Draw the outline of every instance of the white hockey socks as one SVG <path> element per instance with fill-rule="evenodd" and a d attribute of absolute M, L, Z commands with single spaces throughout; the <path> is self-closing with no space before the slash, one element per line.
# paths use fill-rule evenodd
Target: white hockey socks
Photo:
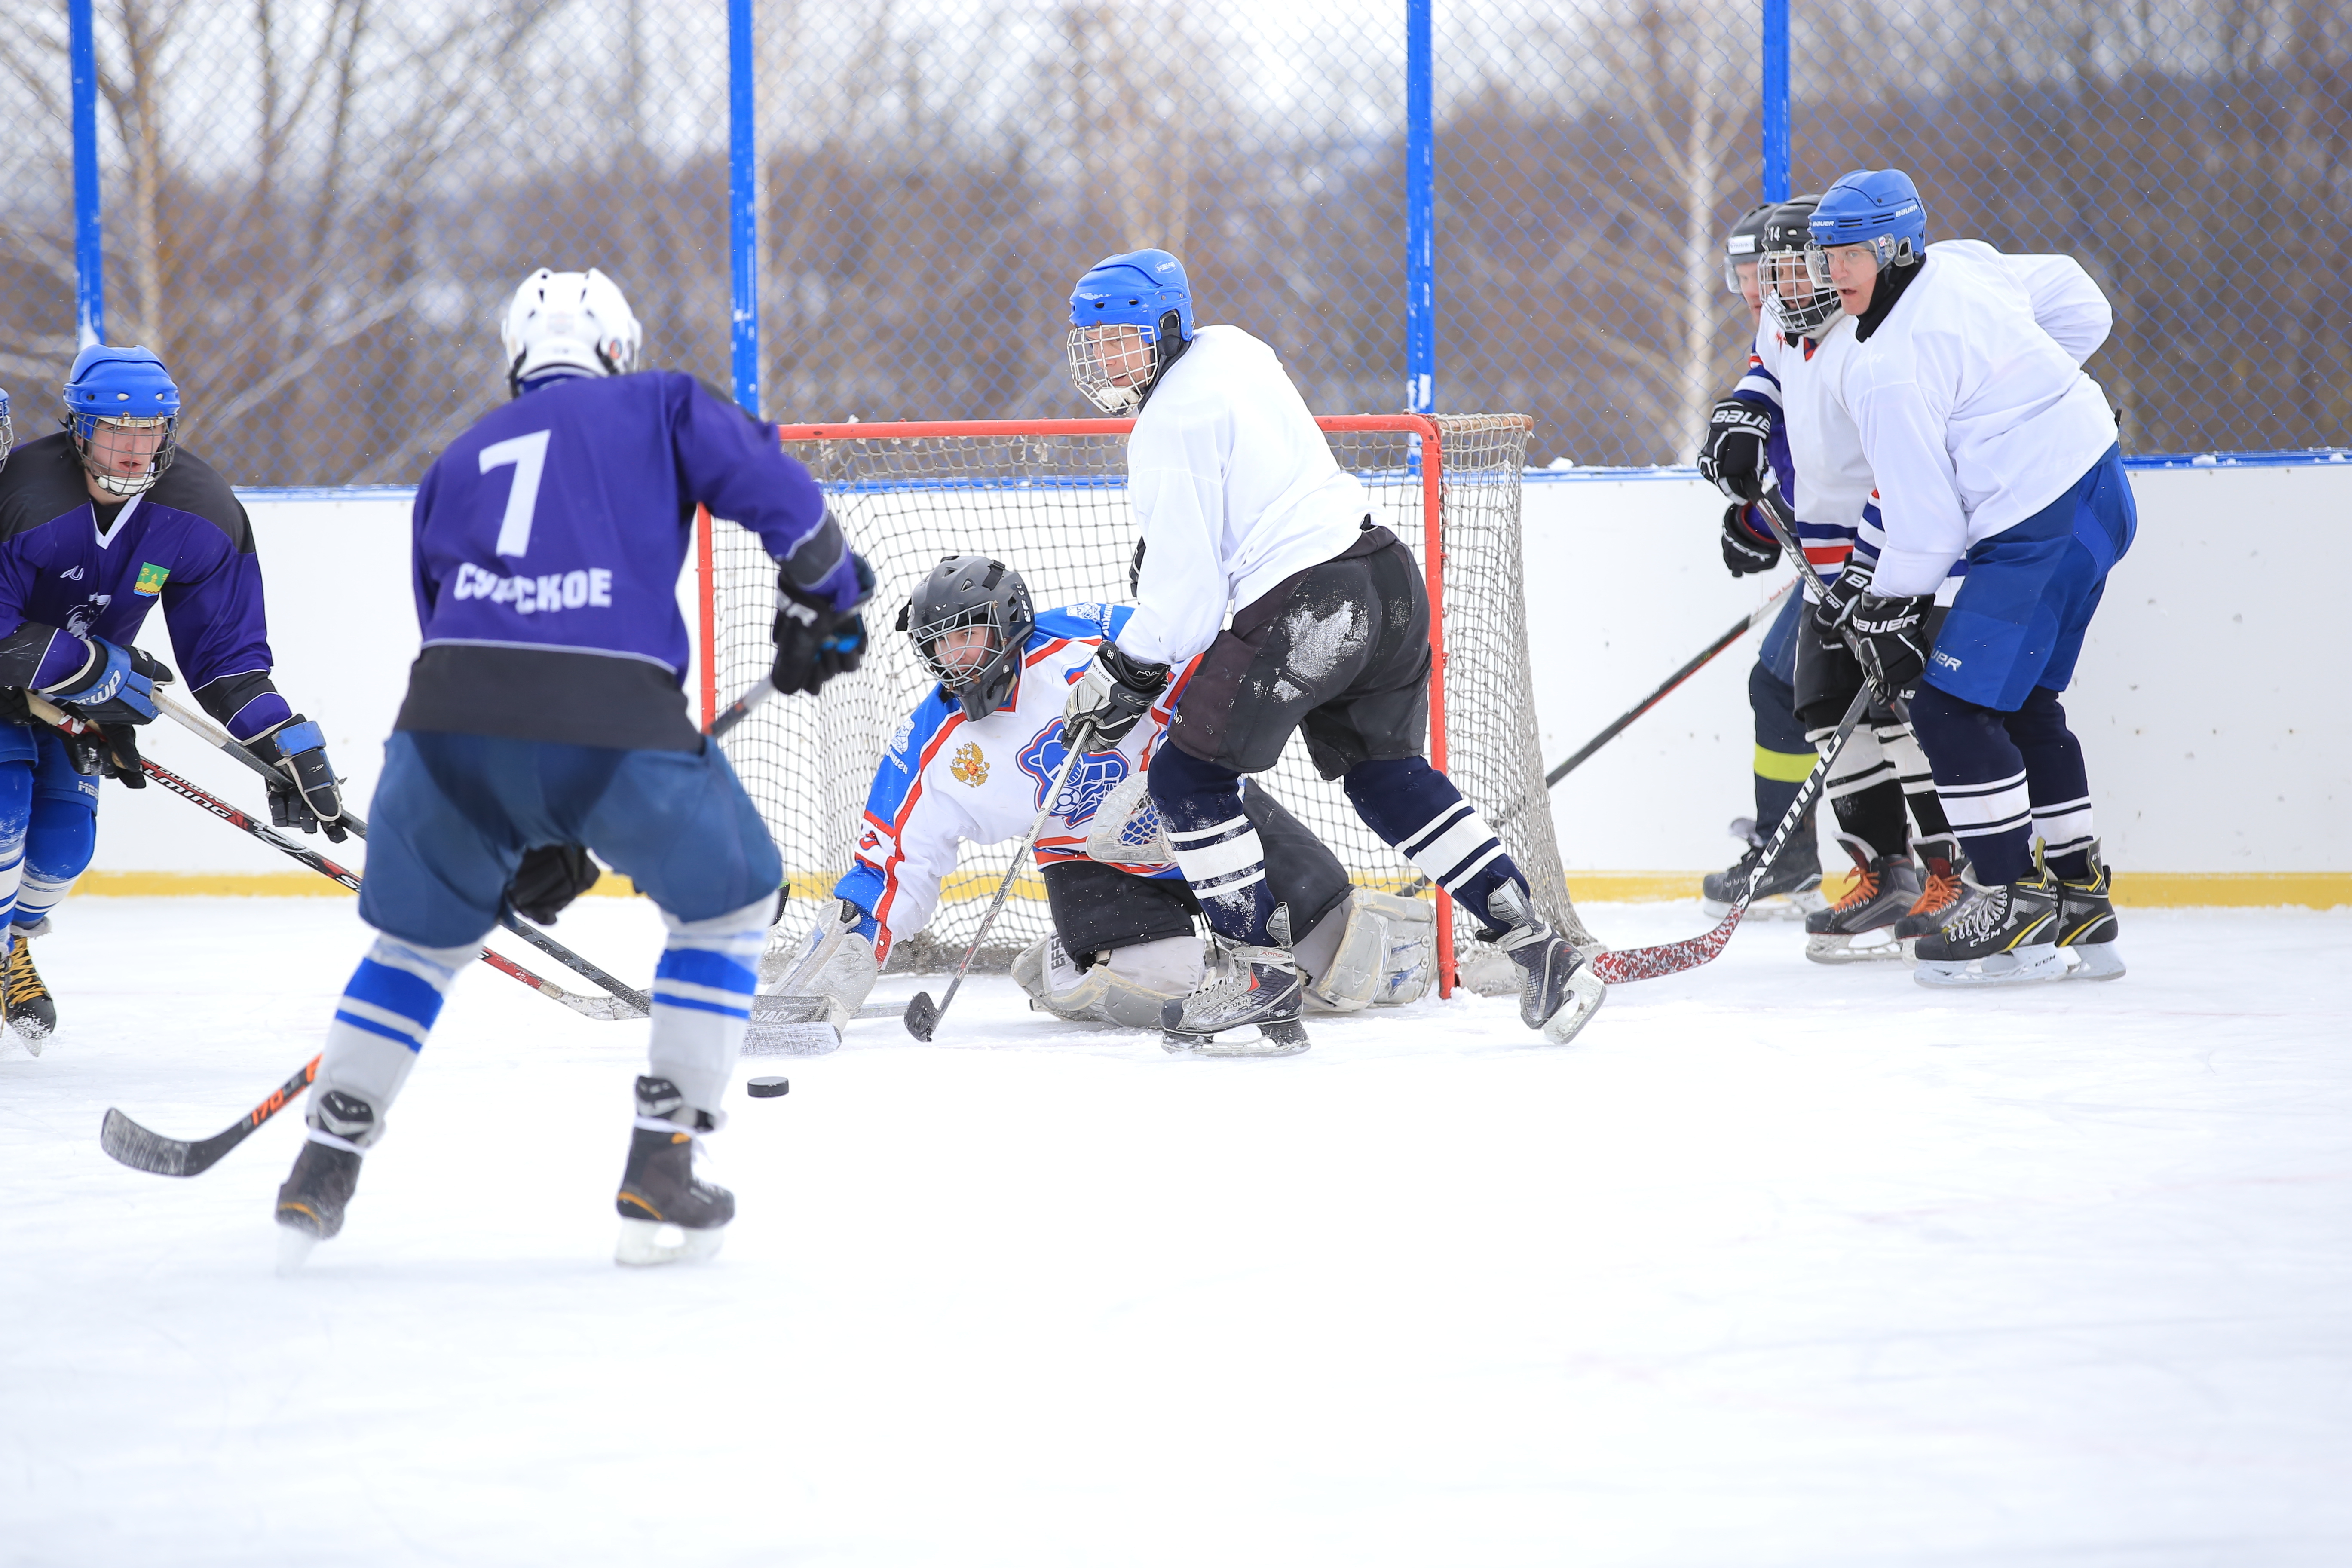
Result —
<path fill-rule="evenodd" d="M 716 1115 L 741 1048 L 758 982 L 757 967 L 777 902 L 772 894 L 734 910 L 693 922 L 662 912 L 670 932 L 652 988 L 652 1023 L 648 1074 L 674 1083 L 688 1105 Z"/>
<path fill-rule="evenodd" d="M 409 1075 L 459 970 L 477 955 L 476 944 L 433 950 L 381 935 L 353 973 L 334 1014 L 306 1118 L 311 1140 L 360 1153 L 381 1139 L 388 1111 Z M 331 1127 L 321 1123 L 329 1094 L 349 1095 L 373 1110 L 372 1121 L 355 1125 L 346 1120 Z"/>

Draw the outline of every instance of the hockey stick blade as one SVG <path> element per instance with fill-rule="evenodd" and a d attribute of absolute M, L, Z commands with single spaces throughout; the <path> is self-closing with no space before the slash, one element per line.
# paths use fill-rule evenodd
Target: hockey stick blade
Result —
<path fill-rule="evenodd" d="M 940 1011 L 928 992 L 919 992 L 909 1004 L 902 1020 L 908 1033 L 919 1041 L 929 1042 L 940 1020 Z"/>
<path fill-rule="evenodd" d="M 117 1109 L 109 1108 L 102 1121 L 100 1140 L 102 1150 L 117 1162 L 135 1170 L 173 1177 L 192 1177 L 206 1171 L 260 1126 L 303 1092 L 314 1081 L 322 1058 L 317 1056 L 231 1127 L 208 1138 L 193 1142 L 168 1138 L 142 1126 Z"/>

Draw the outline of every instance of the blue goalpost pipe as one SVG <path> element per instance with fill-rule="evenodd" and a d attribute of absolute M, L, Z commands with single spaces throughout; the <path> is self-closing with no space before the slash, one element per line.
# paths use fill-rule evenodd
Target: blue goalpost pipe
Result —
<path fill-rule="evenodd" d="M 1762 0 L 1761 121 L 1762 200 L 1775 204 L 1790 198 L 1791 153 L 1790 8 L 1789 0 Z"/>
<path fill-rule="evenodd" d="M 1434 411 L 1434 361 L 1433 155 L 1432 0 L 1407 0 L 1406 114 L 1406 339 L 1407 379 L 1405 412 L 1425 414 Z"/>
<path fill-rule="evenodd" d="M 761 415 L 757 238 L 756 123 L 754 89 L 754 51 L 751 0 L 729 0 L 730 60 L 730 113 L 729 220 L 731 281 L 730 342 L 733 395 L 740 407 L 756 417 Z"/>
<path fill-rule="evenodd" d="M 104 307 L 102 239 L 98 149 L 92 0 L 69 0 L 69 63 L 77 287 L 77 341 L 83 348 L 103 341 Z"/>

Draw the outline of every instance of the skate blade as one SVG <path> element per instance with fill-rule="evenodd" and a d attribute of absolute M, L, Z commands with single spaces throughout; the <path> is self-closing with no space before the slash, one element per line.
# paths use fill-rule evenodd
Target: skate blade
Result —
<path fill-rule="evenodd" d="M 1215 1036 L 1202 1036 L 1162 1030 L 1162 1047 L 1171 1054 L 1218 1058 L 1266 1058 L 1297 1055 L 1309 1048 L 1310 1042 L 1303 1026 L 1293 1024 L 1262 1026 L 1252 1037 L 1244 1037 L 1240 1030 Z"/>
<path fill-rule="evenodd" d="M 1917 984 L 1933 988 L 1974 988 L 2037 984 L 2065 979 L 2069 971 L 2064 954 L 2053 946 L 2027 952 L 2032 956 L 2004 952 L 1978 962 L 1986 967 L 1971 970 L 1968 962 L 1920 960 L 1913 974 Z"/>
<path fill-rule="evenodd" d="M 1903 942 L 1889 937 L 1882 941 L 1856 945 L 1854 936 L 1849 933 L 1808 933 L 1805 955 L 1811 961 L 1825 964 L 1838 964 L 1903 960 L 1908 955 Z"/>
<path fill-rule="evenodd" d="M 283 1278 L 299 1274 L 321 1238 L 303 1226 L 282 1225 L 278 1226 L 276 1270 L 278 1276 Z"/>
<path fill-rule="evenodd" d="M 2080 945 L 2069 950 L 2075 954 L 2077 962 L 2065 977 L 2070 980 L 2104 981 L 2120 978 L 2127 973 L 2125 962 L 2114 942 Z"/>
<path fill-rule="evenodd" d="M 614 1262 L 625 1267 L 649 1267 L 677 1263 L 697 1263 L 708 1261 L 718 1253 L 723 1240 L 724 1226 L 692 1231 L 666 1222 L 622 1218 Z M 676 1240 L 663 1240 L 665 1230 Z"/>
<path fill-rule="evenodd" d="M 1540 1034 L 1548 1044 L 1565 1045 L 1570 1042 L 1598 1011 L 1606 1000 L 1606 984 L 1588 969 L 1580 968 L 1569 978 L 1567 999 L 1541 1026 Z"/>

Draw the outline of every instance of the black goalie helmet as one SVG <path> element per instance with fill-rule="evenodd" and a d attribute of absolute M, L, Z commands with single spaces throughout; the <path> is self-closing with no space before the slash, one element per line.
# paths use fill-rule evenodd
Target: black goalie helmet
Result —
<path fill-rule="evenodd" d="M 907 631 L 927 669 L 961 705 L 968 719 L 977 721 L 1003 706 L 1012 697 L 1020 674 L 1025 643 L 1035 624 L 1034 609 L 1022 575 L 1003 563 L 982 555 L 965 554 L 945 557 L 921 582 L 900 617 L 899 629 Z"/>

